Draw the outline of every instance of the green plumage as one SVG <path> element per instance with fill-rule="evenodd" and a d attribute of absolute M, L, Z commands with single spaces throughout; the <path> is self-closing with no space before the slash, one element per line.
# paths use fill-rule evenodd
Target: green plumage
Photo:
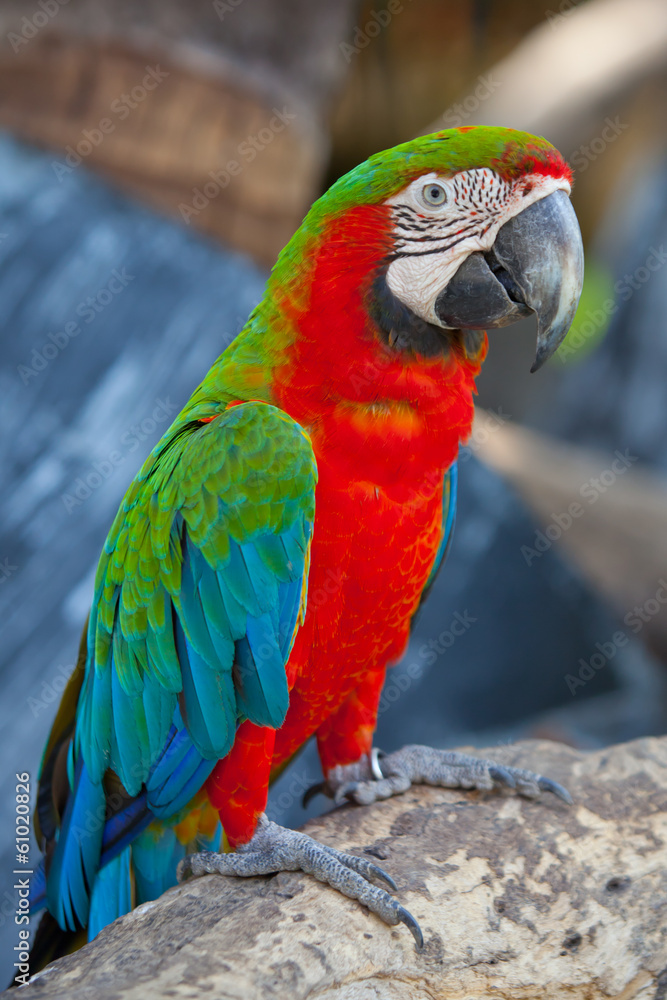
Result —
<path fill-rule="evenodd" d="M 198 752 L 206 759 L 223 758 L 232 745 L 237 725 L 245 717 L 262 724 L 279 725 L 287 709 L 288 695 L 284 669 L 289 649 L 280 643 L 285 612 L 293 633 L 302 598 L 304 570 L 314 517 L 315 462 L 308 437 L 286 414 L 267 404 L 252 402 L 197 416 L 186 411 L 153 451 L 130 488 L 107 539 L 95 582 L 94 612 L 89 623 L 89 657 L 79 709 L 77 744 L 93 781 L 99 782 L 107 768 L 115 770 L 130 795 L 138 793 L 165 741 L 179 700 L 187 729 Z"/>

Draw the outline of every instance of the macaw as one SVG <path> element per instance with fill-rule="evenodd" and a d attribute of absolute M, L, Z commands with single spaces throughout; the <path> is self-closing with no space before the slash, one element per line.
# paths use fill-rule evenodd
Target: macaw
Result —
<path fill-rule="evenodd" d="M 92 938 L 108 923 L 187 877 L 211 872 L 240 877 L 300 868 L 364 904 L 389 925 L 404 922 L 421 944 L 418 922 L 388 891 L 396 888 L 389 875 L 364 858 L 345 854 L 268 820 L 265 813 L 269 782 L 314 735 L 325 779 L 318 789 L 339 801 L 366 803 L 405 791 L 413 783 L 487 789 L 504 784 L 532 797 L 547 790 L 568 801 L 568 792 L 546 777 L 457 753 L 412 746 L 383 757 L 372 745 L 385 669 L 401 659 L 413 618 L 446 553 L 455 519 L 457 450 L 472 428 L 474 383 L 487 349 L 486 331 L 535 313 L 538 325 L 535 370 L 555 351 L 571 324 L 581 290 L 584 252 L 570 199 L 571 172 L 558 151 L 542 138 L 506 128 L 464 127 L 430 134 L 374 155 L 336 182 L 314 205 L 276 262 L 260 303 L 148 457 L 126 494 L 104 545 L 78 660 L 42 756 L 35 829 L 46 854 L 33 883 L 33 908 L 48 908 L 43 940 L 55 929 Z"/>

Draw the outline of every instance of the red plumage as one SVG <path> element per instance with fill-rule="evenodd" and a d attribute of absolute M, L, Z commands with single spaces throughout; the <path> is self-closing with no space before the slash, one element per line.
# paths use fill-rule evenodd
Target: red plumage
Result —
<path fill-rule="evenodd" d="M 276 733 L 245 723 L 239 730 L 232 752 L 217 765 L 206 787 L 232 845 L 248 841 L 266 804 L 269 774 L 290 758 L 315 732 L 325 775 L 334 765 L 351 763 L 370 751 L 380 693 L 387 665 L 400 659 L 408 640 L 410 625 L 436 557 L 441 537 L 443 476 L 472 427 L 474 381 L 487 346 L 470 359 L 458 345 L 435 359 L 392 355 L 373 332 L 365 303 L 379 263 L 391 248 L 390 215 L 386 206 L 355 207 L 332 221 L 322 236 L 306 300 L 284 299 L 280 309 L 298 331 L 284 364 L 273 374 L 275 401 L 309 433 L 319 469 L 307 612 L 287 665 L 291 703 L 284 724 Z M 321 336 L 324 320 L 329 336 Z"/>

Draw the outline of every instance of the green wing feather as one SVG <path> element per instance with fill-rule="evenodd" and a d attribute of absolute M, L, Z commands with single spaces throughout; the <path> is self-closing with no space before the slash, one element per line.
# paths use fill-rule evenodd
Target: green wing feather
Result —
<path fill-rule="evenodd" d="M 305 613 L 309 552 L 314 516 L 316 465 L 309 438 L 298 424 L 275 406 L 249 401 L 224 410 L 212 418 L 181 417 L 154 450 L 130 488 L 108 536 L 97 573 L 88 636 L 88 657 L 77 719 L 77 754 L 82 753 L 92 781 L 99 781 L 108 767 L 116 771 L 130 795 L 137 794 L 164 744 L 178 706 L 196 750 L 206 759 L 221 759 L 230 750 L 239 722 L 246 718 L 260 725 L 280 726 L 289 704 L 285 667 L 297 628 Z"/>

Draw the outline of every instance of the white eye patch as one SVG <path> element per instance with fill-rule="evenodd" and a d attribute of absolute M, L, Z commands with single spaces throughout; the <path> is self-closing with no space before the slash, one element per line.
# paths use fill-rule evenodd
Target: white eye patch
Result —
<path fill-rule="evenodd" d="M 531 204 L 559 189 L 571 191 L 567 179 L 533 174 L 507 182 L 490 168 L 475 168 L 446 178 L 434 172 L 421 176 L 385 203 L 392 208 L 395 239 L 394 255 L 387 270 L 387 287 L 410 309 L 429 323 L 441 325 L 435 313 L 435 300 L 469 254 L 490 249 L 501 226 Z"/>

